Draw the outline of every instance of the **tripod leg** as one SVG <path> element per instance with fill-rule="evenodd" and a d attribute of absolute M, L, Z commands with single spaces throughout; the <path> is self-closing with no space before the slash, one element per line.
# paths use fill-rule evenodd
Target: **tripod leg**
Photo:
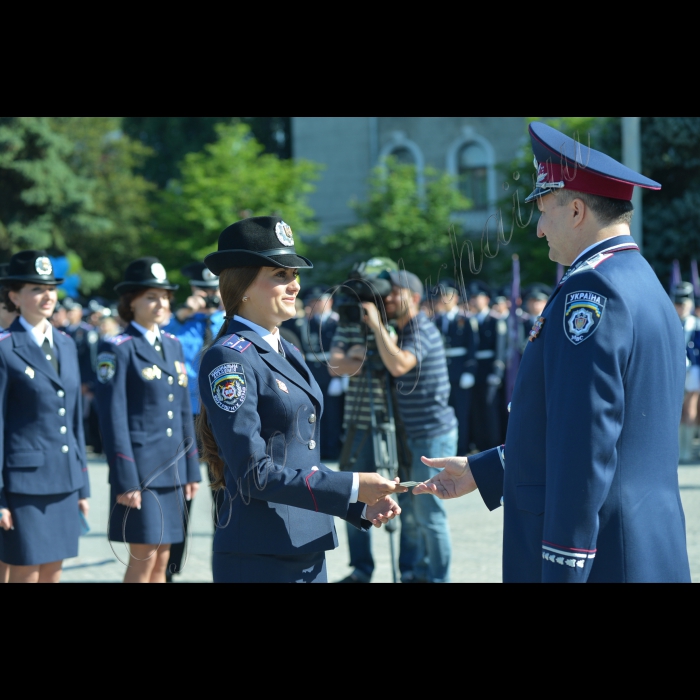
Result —
<path fill-rule="evenodd" d="M 395 541 L 394 537 L 397 529 L 395 523 L 388 523 L 394 526 L 392 527 L 385 526 L 389 537 L 390 553 L 392 575 L 393 579 L 393 583 L 398 583 L 399 578 L 397 560 L 395 549 Z"/>

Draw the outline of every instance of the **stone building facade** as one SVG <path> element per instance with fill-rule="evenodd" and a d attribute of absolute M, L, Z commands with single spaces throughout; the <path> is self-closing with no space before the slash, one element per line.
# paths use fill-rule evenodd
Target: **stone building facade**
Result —
<path fill-rule="evenodd" d="M 310 201 L 317 215 L 320 233 L 331 232 L 334 228 L 354 222 L 354 215 L 348 204 L 353 199 L 364 199 L 367 192 L 367 182 L 371 169 L 386 156 L 392 155 L 400 161 L 416 165 L 419 188 L 422 182 L 422 170 L 426 165 L 445 170 L 458 177 L 458 185 L 475 206 L 468 212 L 456 212 L 466 229 L 476 232 L 481 231 L 488 216 L 495 211 L 495 203 L 502 194 L 499 190 L 502 178 L 496 167 L 512 160 L 526 139 L 525 119 L 521 117 L 292 117 L 292 155 L 324 164 L 324 170 Z"/>

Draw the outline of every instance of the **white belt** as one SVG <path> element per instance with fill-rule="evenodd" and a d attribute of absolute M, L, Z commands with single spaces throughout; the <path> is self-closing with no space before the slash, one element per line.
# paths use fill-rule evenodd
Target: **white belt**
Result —
<path fill-rule="evenodd" d="M 475 353 L 475 358 L 478 360 L 487 359 L 491 359 L 495 357 L 495 350 L 480 350 Z"/>
<path fill-rule="evenodd" d="M 463 347 L 456 347 L 452 348 L 445 348 L 445 357 L 455 357 L 462 356 L 467 354 L 467 349 Z"/>

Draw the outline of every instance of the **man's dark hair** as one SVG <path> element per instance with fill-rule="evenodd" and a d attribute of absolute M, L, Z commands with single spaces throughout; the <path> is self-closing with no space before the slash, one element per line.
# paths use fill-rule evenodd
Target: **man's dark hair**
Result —
<path fill-rule="evenodd" d="M 631 201 L 610 198 L 581 192 L 575 190 L 563 189 L 556 192 L 557 199 L 560 206 L 564 206 L 577 198 L 581 199 L 587 207 L 591 209 L 602 226 L 606 226 L 623 223 L 630 225 L 633 213 L 633 206 Z"/>

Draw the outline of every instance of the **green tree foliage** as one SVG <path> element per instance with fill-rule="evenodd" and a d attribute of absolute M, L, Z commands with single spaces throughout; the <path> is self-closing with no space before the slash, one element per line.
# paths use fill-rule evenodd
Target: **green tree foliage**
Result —
<path fill-rule="evenodd" d="M 668 287 L 672 261 L 675 257 L 680 261 L 683 279 L 690 280 L 690 260 L 700 258 L 700 117 L 643 117 L 641 121 L 642 163 L 643 173 L 663 185 L 660 191 L 643 190 L 643 233 L 644 255 L 651 263 L 664 287 Z"/>
<path fill-rule="evenodd" d="M 455 188 L 455 178 L 430 167 L 424 169 L 424 187 L 422 192 L 417 181 L 415 165 L 401 164 L 389 158 L 386 165 L 375 168 L 370 178 L 368 198 L 365 202 L 355 201 L 350 204 L 357 216 L 358 222 L 325 237 L 314 249 L 314 262 L 318 259 L 327 279 L 342 280 L 354 263 L 373 257 L 387 257 L 404 265 L 406 269 L 425 279 L 429 277 L 433 280 L 453 275 L 453 258 L 450 242 L 450 233 L 456 230 L 461 241 L 461 234 L 453 219 L 453 212 L 467 210 L 472 204 Z"/>
<path fill-rule="evenodd" d="M 98 289 L 109 295 L 113 284 L 118 281 L 127 262 L 138 255 L 141 236 L 148 227 L 150 214 L 146 195 L 154 187 L 132 172 L 149 152 L 143 145 L 128 138 L 120 131 L 121 119 L 112 117 L 6 117 L 0 119 L 0 247 L 6 257 L 19 250 L 29 248 L 47 249 L 53 256 L 67 255 L 71 263 L 71 273 L 79 272 L 82 279 L 81 290 L 86 293 Z"/>
<path fill-rule="evenodd" d="M 112 296 L 114 285 L 123 278 L 123 272 L 128 263 L 142 253 L 142 241 L 147 239 L 151 221 L 151 210 L 147 196 L 157 188 L 135 172 L 152 152 L 139 141 L 129 138 L 122 130 L 122 117 L 56 117 L 51 119 L 52 128 L 72 142 L 73 148 L 66 160 L 72 171 L 92 183 L 92 215 L 103 223 L 98 227 L 84 227 L 73 232 L 69 246 L 78 253 L 88 267 L 99 272 L 99 278 L 81 271 L 83 291 L 87 292 L 99 285 L 99 290 L 106 296 Z"/>
<path fill-rule="evenodd" d="M 50 119 L 45 117 L 1 117 L 0 122 L 0 248 L 5 258 L 19 250 L 30 248 L 47 249 L 56 255 L 69 250 L 69 241 L 72 234 L 92 227 L 104 228 L 108 223 L 93 216 L 93 182 L 74 171 L 67 162 L 74 146 L 70 140 L 52 129 Z"/>
<path fill-rule="evenodd" d="M 313 182 L 317 179 L 320 166 L 305 160 L 282 160 L 275 155 L 262 152 L 264 148 L 251 134 L 250 126 L 239 124 L 216 124 L 217 140 L 195 153 L 188 153 L 179 165 L 180 179 L 171 181 L 159 198 L 156 209 L 157 226 L 149 242 L 150 249 L 157 252 L 175 280 L 180 276 L 176 269 L 193 260 L 200 260 L 208 253 L 216 250 L 219 232 L 240 218 L 257 215 L 280 215 L 298 234 L 313 231 L 313 212 L 307 203 L 307 195 L 314 190 Z M 296 250 L 301 252 L 305 244 L 297 234 Z"/>
<path fill-rule="evenodd" d="M 125 117 L 123 123 L 124 130 L 132 139 L 136 139 L 153 149 L 153 158 L 149 159 L 140 167 L 139 172 L 150 181 L 155 183 L 161 188 L 165 188 L 169 181 L 180 177 L 179 165 L 186 154 L 200 151 L 208 144 L 214 143 L 218 138 L 216 127 L 219 124 L 243 123 L 248 125 L 257 141 L 263 146 L 266 153 L 272 153 L 284 159 L 291 157 L 290 117 Z"/>

